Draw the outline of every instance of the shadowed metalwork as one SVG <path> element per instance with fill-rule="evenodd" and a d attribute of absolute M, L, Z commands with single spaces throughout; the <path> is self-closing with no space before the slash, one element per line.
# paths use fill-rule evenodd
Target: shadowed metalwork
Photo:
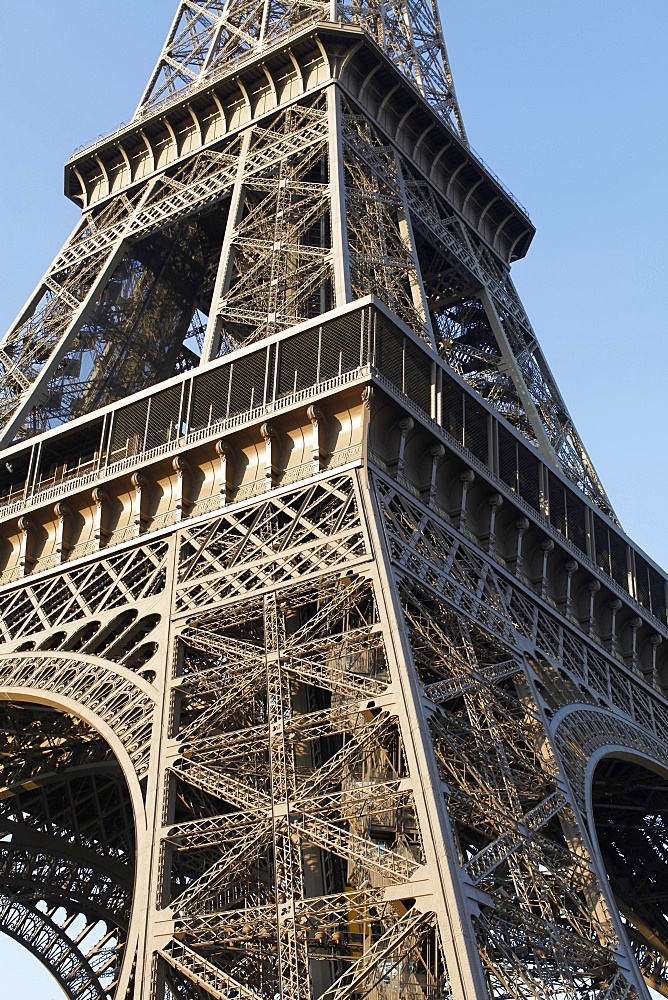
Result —
<path fill-rule="evenodd" d="M 467 145 L 435 4 L 183 0 L 132 122 L 74 155 L 66 167 L 66 191 L 83 208 L 80 222 L 0 346 L 0 927 L 46 964 L 72 1000 L 643 1000 L 649 984 L 668 997 L 668 647 L 666 575 L 623 534 L 568 412 L 508 273 L 535 232 L 527 214 Z"/>

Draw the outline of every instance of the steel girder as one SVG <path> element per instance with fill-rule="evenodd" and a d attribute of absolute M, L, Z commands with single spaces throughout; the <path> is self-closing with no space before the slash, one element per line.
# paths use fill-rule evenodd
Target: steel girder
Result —
<path fill-rule="evenodd" d="M 611 508 L 561 398 L 508 274 L 516 241 L 527 241 L 527 222 L 467 149 L 434 4 L 218 3 L 183 2 L 129 133 L 142 151 L 91 177 L 75 163 L 85 215 L 0 347 L 3 445 L 42 433 L 3 525 L 1 593 L 0 925 L 50 967 L 72 1000 L 275 1000 L 640 1000 L 649 981 L 667 994 L 666 853 L 668 726 L 660 602 L 622 589 L 594 563 L 564 562 L 566 536 L 543 516 L 546 491 L 536 481 L 537 507 L 524 502 L 524 481 L 489 495 L 475 475 L 497 475 L 502 430 L 515 450 L 517 477 L 526 477 L 522 439 L 540 452 L 548 477 L 565 475 L 587 498 L 582 519 L 594 529 Z M 100 449 L 64 490 L 73 501 L 27 515 L 32 465 L 57 452 L 58 426 L 88 415 L 100 421 Z M 387 338 L 361 316 L 370 351 L 343 371 L 352 302 L 380 312 Z M 442 397 L 444 362 L 484 436 L 457 442 L 449 430 L 463 416 Z M 201 398 L 179 375 L 197 365 L 208 380 Z M 267 343 L 262 400 L 255 398 L 258 341 Z M 316 340 L 282 336 L 326 315 Z M 82 419 L 66 440 L 83 449 L 91 425 Z M 109 403 L 135 394 L 140 408 L 125 415 Z M 423 150 L 432 130 L 443 140 L 431 162 Z M 232 377 L 247 406 L 231 411 Z M 486 467 L 477 453 L 482 444 L 498 454 Z M 301 344 L 317 345 L 317 358 L 299 358 Z M 321 374 L 298 388 L 304 366 Z M 412 114 L 424 123 L 418 138 L 409 131 Z M 384 94 L 374 77 L 395 81 Z M 479 187 L 491 200 L 475 207 Z"/>
<path fill-rule="evenodd" d="M 163 621 L 173 621 L 155 661 L 154 698 L 141 695 L 146 684 L 109 660 L 55 648 L 2 657 L 2 688 L 23 700 L 6 703 L 8 720 L 27 712 L 63 720 L 61 727 L 5 725 L 24 750 L 4 756 L 16 802 L 5 829 L 15 831 L 14 817 L 58 832 L 47 836 L 60 875 L 47 875 L 39 829 L 12 867 L 15 917 L 37 881 L 49 886 L 55 904 L 67 862 L 80 881 L 92 838 L 113 852 L 114 836 L 149 857 L 150 882 L 134 874 L 134 910 L 152 913 L 148 935 L 127 923 L 127 903 L 104 904 L 102 890 L 89 891 L 88 924 L 115 916 L 115 957 L 123 926 L 124 968 L 102 989 L 117 996 L 265 997 L 280 987 L 285 997 L 341 999 L 371 992 L 378 997 L 630 997 L 643 995 L 623 925 L 602 871 L 609 865 L 617 904 L 627 916 L 634 949 L 652 976 L 662 965 L 661 901 L 637 909 L 630 874 L 625 875 L 601 810 L 628 801 L 628 786 L 613 761 L 631 756 L 654 771 L 656 834 L 665 822 L 666 705 L 655 698 L 650 731 L 639 688 L 623 706 L 599 708 L 612 664 L 561 633 L 562 627 L 458 530 L 377 467 L 365 473 L 341 472 L 277 490 L 172 528 L 171 570 L 155 592 Z M 103 774 L 120 774 L 116 760 L 135 773 L 139 804 L 99 812 Z M 62 781 L 80 781 L 81 761 L 100 787 L 58 814 Z M 586 766 L 609 747 L 594 805 L 589 805 Z M 112 856 L 87 877 L 121 892 Z M 61 976 L 73 997 L 83 979 L 83 957 Z M 119 582 L 114 604 L 132 607 L 142 591 Z M 665 868 L 657 857 L 653 866 L 638 864 L 649 885 L 659 883 Z M 77 620 L 77 608 L 63 608 L 61 646 L 72 645 L 67 619 Z M 48 699 L 68 715 L 21 707 Z M 134 550 L 154 566 L 149 537 Z M 71 899 L 84 910 L 83 896 L 72 889 Z M 111 756 L 90 726 L 105 734 Z M 157 806 L 150 821 L 149 788 Z M 63 774 L 50 789 L 48 774 Z M 69 829 L 83 846 L 71 847 Z"/>
<path fill-rule="evenodd" d="M 344 77 L 339 86 L 329 85 L 259 116 L 254 124 L 161 168 L 88 210 L 12 329 L 0 343 L 0 397 L 4 444 L 80 415 L 192 367 L 371 293 L 378 296 L 595 502 L 612 517 L 611 506 L 570 417 L 509 276 L 507 263 L 488 247 L 482 222 L 478 230 L 467 218 L 468 195 L 459 211 L 452 204 L 459 166 L 443 191 L 383 133 L 363 85 L 355 100 L 345 94 Z M 335 72 L 331 56 L 322 75 Z"/>
<path fill-rule="evenodd" d="M 136 117 L 168 101 L 181 100 L 204 87 L 217 77 L 233 70 L 243 61 L 250 59 L 310 24 L 322 22 L 359 27 L 370 36 L 449 126 L 465 140 L 466 135 L 454 88 L 436 3 L 411 0 L 407 3 L 365 2 L 338 3 L 331 0 L 310 0 L 298 4 L 263 0 L 208 0 L 199 3 L 184 0 L 179 5 L 163 49 L 138 107 Z"/>
<path fill-rule="evenodd" d="M 0 809 L 0 885 L 0 929 L 28 948 L 53 974 L 71 1000 L 101 1000 L 112 995 L 127 933 L 132 896 L 134 857 L 134 828 L 123 778 L 107 746 L 83 723 L 51 709 L 21 702 L 2 701 L 2 805 Z"/>

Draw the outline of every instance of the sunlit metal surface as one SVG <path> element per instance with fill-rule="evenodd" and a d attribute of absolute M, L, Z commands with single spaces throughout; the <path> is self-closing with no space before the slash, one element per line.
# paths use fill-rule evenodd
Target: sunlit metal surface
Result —
<path fill-rule="evenodd" d="M 668 641 L 665 574 L 623 534 L 564 404 L 508 273 L 534 236 L 531 220 L 467 145 L 435 5 L 182 2 L 133 122 L 75 155 L 66 167 L 67 190 L 83 217 L 0 347 L 0 897 L 0 926 L 51 969 L 71 1000 L 362 1000 L 641 1000 L 648 984 L 668 996 L 666 817 L 668 813 Z"/>

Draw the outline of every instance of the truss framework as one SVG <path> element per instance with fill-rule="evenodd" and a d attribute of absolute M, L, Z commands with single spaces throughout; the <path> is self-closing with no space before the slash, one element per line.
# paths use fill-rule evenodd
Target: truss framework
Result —
<path fill-rule="evenodd" d="M 591 504 L 614 517 L 508 274 L 516 242 L 527 239 L 527 221 L 467 149 L 435 3 L 279 3 L 274 0 L 184 0 L 128 133 L 142 151 L 133 165 L 124 149 L 101 185 L 79 173 L 85 214 L 0 347 L 0 409 L 10 474 L 16 443 L 37 434 L 21 497 L 6 505 L 0 554 L 0 925 L 53 971 L 70 1000 L 646 1000 L 648 982 L 668 996 L 667 858 L 668 714 L 659 573 L 644 603 L 609 572 L 565 558 L 572 537 L 523 500 L 522 438 L 544 458 L 538 478 L 565 476 L 583 493 L 581 531 L 608 529 Z M 63 440 L 85 449 L 92 420 L 100 423 L 99 450 L 87 464 L 105 474 L 104 490 L 93 472 L 65 482 L 25 512 L 32 465 L 49 460 Z M 502 494 L 486 490 L 501 463 L 501 435 L 512 443 L 517 481 Z M 362 298 L 388 336 L 362 317 L 360 340 L 349 306 Z M 463 442 L 449 435 L 474 399 Z M 423 154 L 432 131 L 441 138 L 433 163 Z M 496 453 L 488 466 L 475 459 L 480 446 Z M 138 409 L 106 406 L 132 394 Z M 256 400 L 258 359 L 264 372 L 264 395 Z M 201 365 L 201 383 L 181 373 Z M 230 408 L 233 385 L 244 406 Z M 394 80 L 386 94 L 374 79 Z"/>
<path fill-rule="evenodd" d="M 490 248 L 484 235 L 451 202 L 453 189 L 442 191 L 382 133 L 361 93 L 355 101 L 331 83 L 297 102 L 293 100 L 243 129 L 160 170 L 87 211 L 16 323 L 0 343 L 0 401 L 4 444 L 80 415 L 126 395 L 372 293 L 378 297 L 609 515 L 615 515 L 575 428 L 509 276 L 507 262 Z M 192 17 L 210 17 L 189 3 L 180 14 L 191 26 Z M 218 13 L 224 20 L 238 6 L 231 3 Z"/>
<path fill-rule="evenodd" d="M 363 2 L 337 3 L 330 0 L 310 0 L 300 4 L 275 0 L 209 0 L 197 3 L 184 0 L 179 6 L 161 54 L 137 110 L 137 116 L 167 101 L 180 100 L 207 85 L 215 77 L 230 72 L 241 62 L 248 60 L 312 23 L 327 22 L 358 27 L 370 35 L 392 62 L 397 66 L 453 131 L 466 140 L 466 135 L 455 93 L 436 3 L 411 0 L 407 3 Z"/>
<path fill-rule="evenodd" d="M 15 698 L 27 689 L 93 721 L 115 750 L 115 759 L 87 726 L 61 714 L 58 728 L 33 725 L 22 738 L 16 721 L 5 727 L 13 769 L 2 773 L 13 791 L 3 822 L 10 840 L 4 927 L 19 938 L 36 919 L 47 929 L 55 905 L 29 916 L 30 885 L 61 885 L 68 864 L 70 909 L 57 937 L 30 931 L 30 947 L 56 970 L 70 996 L 263 997 L 280 982 L 285 997 L 340 999 L 374 991 L 380 997 L 636 997 L 643 991 L 623 954 L 628 947 L 588 832 L 586 760 L 610 739 L 655 763 L 666 759 L 666 708 L 654 710 L 654 735 L 631 710 L 599 709 L 595 686 L 583 703 L 581 648 L 571 639 L 567 674 L 563 673 L 564 640 L 546 615 L 440 516 L 377 470 L 368 485 L 349 471 L 235 506 L 175 530 L 171 589 L 157 592 L 164 617 L 174 621 L 174 655 L 161 654 L 168 726 L 165 731 L 146 683 L 110 661 L 56 648 L 0 658 L 3 688 Z M 132 793 L 114 761 L 127 761 L 140 789 L 146 774 L 159 799 L 155 831 L 142 834 L 157 857 L 146 901 L 153 911 L 152 945 L 134 934 L 117 870 L 138 825 L 127 816 Z M 87 766 L 95 802 L 102 802 L 103 752 L 121 797 L 110 800 L 113 822 L 78 800 L 66 816 L 54 816 L 48 776 L 54 765 L 66 775 Z M 103 931 L 86 955 L 66 936 L 77 912 Z M 68 862 L 65 848 L 37 831 L 45 824 L 76 845 Z M 652 969 L 661 959 L 641 931 L 636 946 Z M 451 939 L 456 900 L 465 926 Z M 18 719 L 20 701 L 8 702 L 7 719 Z M 120 855 L 113 845 L 112 827 L 125 841 Z M 25 849 L 13 814 L 30 833 Z M 119 607 L 138 598 L 126 589 Z M 573 751 L 590 743 L 584 760 Z"/>

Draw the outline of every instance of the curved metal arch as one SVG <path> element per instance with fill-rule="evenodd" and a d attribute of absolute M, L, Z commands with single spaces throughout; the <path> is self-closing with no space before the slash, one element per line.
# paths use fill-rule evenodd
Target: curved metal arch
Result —
<path fill-rule="evenodd" d="M 62 774 L 60 784 L 50 768 L 52 761 L 47 752 L 45 773 L 39 774 L 39 753 L 32 762 L 36 765 L 34 780 L 26 781 L 27 771 L 18 775 L 18 781 L 10 783 L 5 805 L 17 799 L 15 806 L 9 805 L 8 813 L 18 819 L 0 818 L 0 833 L 10 835 L 0 843 L 0 881 L 4 896 L 29 915 L 21 920 L 15 912 L 6 911 L 10 935 L 24 945 L 54 974 L 69 996 L 89 1000 L 110 994 L 104 980 L 116 979 L 126 949 L 134 873 L 134 849 L 129 857 L 129 864 L 116 860 L 117 838 L 104 827 L 104 811 L 99 807 L 97 789 L 92 800 L 98 807 L 98 813 L 80 829 L 73 810 L 73 826 L 57 825 L 62 835 L 45 832 L 33 823 L 43 817 L 55 821 L 41 795 L 43 784 L 50 799 L 59 797 L 59 788 L 69 780 L 67 770 Z M 75 760 L 68 765 L 72 783 L 90 779 L 100 761 L 83 768 Z M 99 829 L 102 851 L 86 846 L 96 825 Z M 50 921 L 46 934 L 41 932 L 39 922 L 46 913 Z M 63 797 L 79 804 L 76 788 Z M 100 797 L 108 794 L 109 782 L 105 781 L 99 792 Z M 84 807 L 92 803 L 85 792 Z M 126 787 L 116 765 L 118 780 Z M 97 739 L 90 746 L 100 745 Z"/>
<path fill-rule="evenodd" d="M 41 692 L 37 689 L 18 687 L 0 687 L 0 700 L 7 700 L 45 705 L 77 717 L 91 725 L 109 745 L 117 758 L 129 788 L 136 824 L 144 812 L 143 797 L 138 777 L 134 769 L 124 746 L 107 723 L 72 699 L 58 696 L 55 692 Z"/>
<path fill-rule="evenodd" d="M 30 952 L 50 973 L 57 981 L 69 1000 L 108 1000 L 110 993 L 100 984 L 99 977 L 87 957 L 77 945 L 51 917 L 25 901 L 12 896 L 0 894 L 0 931 Z M 69 969 L 78 966 L 79 984 L 72 982 L 73 977 L 66 974 L 62 967 L 69 958 Z M 30 921 L 32 934 L 24 936 L 18 931 L 18 927 L 23 927 L 26 921 Z"/>
<path fill-rule="evenodd" d="M 24 652 L 18 651 L 0 654 L 0 664 L 4 661 L 33 660 L 37 658 L 48 659 L 75 660 L 83 664 L 89 665 L 99 670 L 105 670 L 118 675 L 119 678 L 133 683 L 136 687 L 156 701 L 156 693 L 151 684 L 129 669 L 120 664 L 95 655 L 73 651 L 45 650 L 33 650 Z M 125 608 L 119 608 L 119 612 L 135 609 L 132 604 Z M 2 686 L 2 675 L 0 667 L 0 690 Z"/>
<path fill-rule="evenodd" d="M 138 873 L 137 859 L 139 854 L 137 847 L 141 832 L 138 828 L 138 817 L 145 832 L 146 824 L 138 779 L 135 775 L 132 784 L 125 779 L 125 786 L 132 808 L 132 819 L 135 837 L 135 860 L 129 875 L 130 886 L 126 888 L 129 915 L 115 912 L 112 920 L 95 905 L 94 898 L 80 903 L 83 886 L 79 887 L 80 892 L 65 897 L 61 904 L 75 916 L 80 915 L 94 925 L 101 921 L 105 924 L 108 933 L 121 933 L 123 938 L 123 950 L 118 962 L 118 980 L 127 982 L 130 976 L 139 934 L 140 915 L 136 912 L 132 905 Z M 58 698 L 50 694 L 34 690 L 8 689 L 0 690 L 0 699 L 46 705 L 82 719 L 104 739 L 107 726 L 89 711 L 65 698 Z M 114 751 L 113 741 L 118 747 L 120 752 L 117 758 L 119 770 L 124 774 L 131 773 L 131 761 L 119 759 L 122 755 L 128 758 L 117 738 L 104 740 Z M 68 991 L 68 995 L 75 1000 L 97 1000 L 98 996 L 108 998 L 108 992 L 93 992 L 89 990 L 81 995 L 78 991 Z M 40 899 L 48 906 L 53 895 L 48 891 L 40 893 Z M 71 859 L 68 867 L 75 877 L 78 870 L 77 862 Z M 63 858 L 53 854 L 53 863 L 56 870 L 63 862 Z M 39 958 L 48 968 L 51 964 L 47 954 Z M 134 796 L 139 802 L 139 809 L 132 801 Z M 67 845 L 63 845 L 65 854 L 68 854 Z M 54 899 L 54 912 L 58 909 Z M 59 846 L 53 837 L 54 847 Z M 105 966 L 109 960 L 105 957 Z"/>
<path fill-rule="evenodd" d="M 597 766 L 606 759 L 624 760 L 645 768 L 668 780 L 668 741 L 659 740 L 644 730 L 632 719 L 592 705 L 576 704 L 565 707 L 556 714 L 551 725 L 556 747 L 560 756 L 589 840 L 589 849 L 594 863 L 603 876 L 608 873 L 596 826 L 593 799 L 593 780 Z M 668 990 L 664 981 L 651 978 L 639 960 L 638 947 L 632 941 L 619 915 L 623 911 L 625 919 L 630 919 L 615 896 L 613 882 L 604 877 L 600 881 L 601 890 L 621 944 L 641 980 L 668 997 Z M 668 955 L 663 953 L 668 947 L 668 942 L 658 942 L 664 946 L 660 949 L 641 931 L 646 951 L 661 965 L 662 971 L 668 970 Z"/>
<path fill-rule="evenodd" d="M 630 943 L 645 982 L 668 998 L 668 844 L 665 839 L 668 822 L 668 757 L 660 760 L 621 746 L 604 748 L 593 756 L 588 767 L 587 818 L 596 855 L 607 874 L 615 901 L 626 922 Z M 595 802 L 594 788 L 600 768 L 602 792 Z M 645 783 L 638 771 L 647 775 Z M 612 779 L 612 790 L 608 785 Z"/>
<path fill-rule="evenodd" d="M 585 799 L 587 811 L 586 815 L 588 824 L 593 813 L 593 778 L 596 767 L 606 758 L 622 759 L 636 764 L 648 770 L 656 773 L 668 780 L 668 758 L 661 760 L 646 752 L 640 752 L 624 744 L 606 744 L 591 756 L 587 767 L 586 776 Z"/>
<path fill-rule="evenodd" d="M 86 654 L 31 651 L 0 654 L 0 699 L 26 701 L 47 705 L 82 719 L 106 741 L 117 758 L 129 785 L 140 797 L 133 799 L 133 805 L 139 806 L 141 795 L 136 776 L 142 773 L 142 761 L 147 757 L 153 711 L 158 695 L 150 683 L 128 669 L 102 658 Z M 136 702 L 135 706 L 122 704 L 123 698 Z M 145 746 L 140 746 L 142 730 Z"/>
<path fill-rule="evenodd" d="M 4 884 L 14 894 L 18 892 L 21 897 L 39 899 L 48 904 L 53 891 L 53 904 L 70 904 L 98 920 L 127 931 L 128 926 L 127 913 L 131 899 L 131 886 L 127 886 L 125 891 L 126 901 L 114 909 L 109 908 L 104 899 L 105 891 L 115 886 L 110 877 L 99 871 L 99 859 L 91 857 L 80 881 L 81 885 L 78 889 L 58 883 L 54 885 L 54 880 L 50 877 L 54 864 L 58 869 L 58 876 L 62 878 L 65 868 L 75 875 L 82 870 L 76 864 L 85 864 L 85 860 L 69 857 L 67 852 L 47 852 L 43 847 L 37 848 L 22 845 L 20 841 L 0 843 L 0 875 L 5 875 Z M 12 867 L 9 877 L 2 870 L 3 854 Z M 21 862 L 26 862 L 23 874 L 20 867 Z M 37 862 L 29 865 L 31 857 Z"/>
<path fill-rule="evenodd" d="M 137 746 L 137 725 L 148 723 L 146 737 L 148 742 L 152 730 L 156 693 L 150 684 L 126 669 L 97 657 L 71 653 L 64 655 L 29 653 L 23 655 L 14 653 L 0 656 L 0 700 L 47 706 L 83 721 L 100 736 L 112 751 L 125 780 L 132 809 L 137 857 L 141 852 L 141 845 L 148 843 L 148 823 L 141 784 L 142 762 L 148 751 L 148 744 L 142 751 Z M 128 983 L 139 936 L 141 915 L 132 908 L 119 979 L 121 983 Z M 58 690 L 57 668 L 51 685 L 42 670 L 33 672 L 25 668 L 34 663 L 63 668 L 72 682 L 67 685 L 70 695 Z M 137 712 L 114 713 L 114 706 L 123 687 L 128 695 L 133 691 L 138 697 L 137 711 L 140 715 L 148 709 L 149 720 L 135 719 Z M 97 699 L 92 697 L 87 683 L 95 682 L 99 689 Z M 134 886 L 140 874 L 135 863 Z M 18 680 L 17 673 L 23 683 L 12 683 L 13 679 Z M 115 731 L 114 721 L 123 732 Z M 10 663 L 19 670 L 11 670 Z"/>
<path fill-rule="evenodd" d="M 596 758 L 601 759 L 608 750 L 623 750 L 627 753 L 641 755 L 662 767 L 662 761 L 668 761 L 668 735 L 664 742 L 639 726 L 630 718 L 590 704 L 579 703 L 564 707 L 554 715 L 550 728 L 553 734 L 555 746 L 559 754 L 574 795 L 577 806 L 584 821 L 587 821 L 587 792 L 590 762 Z"/>

